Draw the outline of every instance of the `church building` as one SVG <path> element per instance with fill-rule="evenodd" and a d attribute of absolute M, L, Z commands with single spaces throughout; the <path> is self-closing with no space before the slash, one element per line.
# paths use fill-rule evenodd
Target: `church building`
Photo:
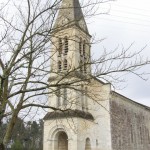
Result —
<path fill-rule="evenodd" d="M 49 106 L 57 108 L 55 111 L 50 109 L 44 118 L 44 129 L 43 150 L 150 150 L 150 108 L 134 101 L 112 90 L 110 83 L 106 83 L 92 76 L 91 65 L 91 43 L 90 45 L 91 36 L 88 30 L 80 4 L 78 0 L 62 0 L 58 15 L 53 28 L 53 34 L 51 40 L 52 44 L 51 51 L 50 73 L 49 84 L 51 84 L 49 99 Z"/>

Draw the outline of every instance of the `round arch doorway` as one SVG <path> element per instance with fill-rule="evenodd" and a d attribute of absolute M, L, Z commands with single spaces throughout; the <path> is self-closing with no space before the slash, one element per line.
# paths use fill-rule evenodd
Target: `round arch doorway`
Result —
<path fill-rule="evenodd" d="M 55 143 L 54 150 L 68 150 L 68 138 L 67 134 L 63 131 L 59 132 L 58 132 L 55 137 Z"/>
<path fill-rule="evenodd" d="M 85 150 L 91 150 L 91 143 L 89 138 L 87 138 L 86 141 L 85 146 Z"/>

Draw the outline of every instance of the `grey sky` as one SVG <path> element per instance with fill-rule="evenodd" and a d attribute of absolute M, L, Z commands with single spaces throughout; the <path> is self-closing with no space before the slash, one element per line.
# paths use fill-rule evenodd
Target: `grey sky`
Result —
<path fill-rule="evenodd" d="M 106 40 L 99 44 L 92 47 L 94 48 L 91 48 L 97 51 L 97 53 L 100 49 L 102 50 L 104 45 L 107 49 L 114 49 L 118 44 L 120 45 L 124 45 L 124 47 L 128 47 L 130 44 L 134 42 L 132 49 L 134 52 L 134 50 L 138 50 L 147 45 L 146 49 L 145 50 L 145 56 L 146 56 L 150 55 L 150 1 L 148 0 L 116 0 L 118 1 L 108 3 L 106 4 L 102 4 L 99 9 L 100 12 L 106 12 L 106 10 L 110 10 L 108 14 L 100 15 L 93 18 L 87 20 L 89 29 L 91 34 L 96 34 L 96 38 L 106 38 Z M 136 101 L 144 104 L 150 106 L 150 76 L 146 76 L 147 78 L 149 77 L 149 81 L 144 81 L 132 75 L 131 75 L 126 76 L 127 82 L 123 84 L 124 89 L 119 91 L 118 92 Z M 146 67 L 142 70 L 149 71 L 150 73 L 150 68 Z"/>
<path fill-rule="evenodd" d="M 110 10 L 108 14 L 99 15 L 91 18 L 87 20 L 89 30 L 92 35 L 96 34 L 96 38 L 100 39 L 102 38 L 106 38 L 106 40 L 99 44 L 92 47 L 92 50 L 96 50 L 98 52 L 103 49 L 103 45 L 104 46 L 108 49 L 114 49 L 118 44 L 127 47 L 133 42 L 134 42 L 134 46 L 131 48 L 134 50 L 138 50 L 142 48 L 143 46 L 147 45 L 147 48 L 145 50 L 145 55 L 150 55 L 150 1 L 148 0 L 117 0 L 114 2 L 109 2 L 105 4 L 102 4 L 98 10 L 100 12 L 105 12 L 109 10 Z M 126 88 L 122 90 L 118 91 L 120 93 L 136 101 L 144 104 L 150 106 L 150 78 L 147 82 L 135 77 L 136 76 L 127 76 L 126 78 L 128 82 L 127 82 L 122 86 L 124 87 L 125 86 Z M 145 70 L 150 72 L 150 68 L 146 67 L 148 68 L 144 68 Z M 6 1 L 5 0 L 1 0 L 0 4 L 1 4 Z M 16 0 L 19 2 L 24 2 L 22 1 Z"/>

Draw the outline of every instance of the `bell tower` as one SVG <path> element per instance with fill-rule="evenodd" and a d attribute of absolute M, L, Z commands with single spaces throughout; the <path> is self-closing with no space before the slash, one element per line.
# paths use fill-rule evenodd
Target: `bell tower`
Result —
<path fill-rule="evenodd" d="M 85 78 L 91 75 L 90 45 L 90 41 L 91 37 L 88 30 L 80 4 L 78 0 L 62 0 L 62 2 L 56 19 L 53 28 L 53 32 L 51 40 L 52 44 L 51 51 L 51 62 L 50 79 L 49 77 L 50 84 L 56 84 L 56 87 L 52 88 L 55 93 L 56 94 L 50 95 L 49 105 L 55 107 L 62 109 L 74 109 L 88 111 L 88 99 L 86 95 L 87 91 L 87 88 L 84 83 L 78 81 L 82 81 L 81 77 Z M 72 87 L 68 87 L 68 84 L 71 84 Z"/>
<path fill-rule="evenodd" d="M 55 111 L 50 110 L 44 118 L 44 150 L 91 150 L 91 140 L 88 136 L 88 130 L 91 132 L 89 128 L 83 132 L 82 135 L 80 131 L 86 127 L 87 125 L 90 126 L 93 124 L 94 119 L 92 115 L 89 111 L 88 104 L 89 99 L 87 95 L 88 87 L 82 79 L 87 77 L 91 75 L 90 45 L 90 41 L 91 37 L 88 30 L 80 4 L 78 0 L 62 0 L 57 17 L 55 23 L 53 27 L 53 31 L 51 41 L 52 45 L 51 50 L 50 74 L 49 83 L 56 86 L 51 88 L 52 93 L 49 97 L 49 105 L 58 109 L 60 109 Z M 82 139 L 84 142 L 83 144 Z"/>
<path fill-rule="evenodd" d="M 73 72 L 77 72 L 84 75 L 89 74 L 91 73 L 90 58 L 90 39 L 91 37 L 88 31 L 88 29 L 78 0 L 62 0 L 62 3 L 60 7 L 58 15 L 53 28 L 53 34 L 51 39 L 52 43 L 51 55 L 52 59 L 51 64 L 51 77 L 54 76 L 58 75 L 58 73 L 63 73 L 72 71 Z"/>

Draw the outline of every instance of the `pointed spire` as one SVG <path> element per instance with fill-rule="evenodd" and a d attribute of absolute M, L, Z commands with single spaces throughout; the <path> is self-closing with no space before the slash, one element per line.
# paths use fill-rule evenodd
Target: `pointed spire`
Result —
<path fill-rule="evenodd" d="M 61 29 L 65 27 L 69 27 L 75 25 L 88 34 L 89 34 L 88 30 L 84 17 L 79 1 L 80 0 L 62 0 L 61 6 L 59 11 L 58 16 L 54 25 L 54 30 L 55 28 L 59 28 Z"/>

